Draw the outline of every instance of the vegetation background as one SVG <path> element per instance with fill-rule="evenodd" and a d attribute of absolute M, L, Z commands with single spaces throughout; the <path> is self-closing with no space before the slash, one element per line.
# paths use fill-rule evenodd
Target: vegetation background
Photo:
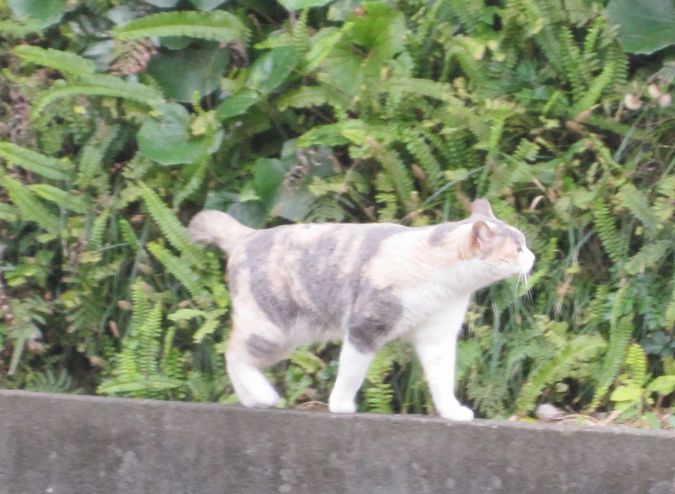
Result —
<path fill-rule="evenodd" d="M 523 229 L 538 260 L 527 288 L 508 281 L 479 293 L 471 306 L 460 350 L 459 394 L 484 417 L 529 416 L 541 402 L 554 404 L 568 415 L 582 412 L 590 421 L 628 421 L 648 427 L 675 427 L 672 410 L 675 387 L 675 226 L 675 122 L 670 93 L 675 75 L 675 4 L 669 0 L 413 0 L 362 2 L 355 0 L 0 0 L 0 387 L 228 403 L 235 402 L 221 356 L 228 334 L 228 299 L 221 256 L 189 243 L 183 224 L 204 207 L 223 209 L 254 227 L 292 222 L 385 221 L 421 226 L 463 217 L 472 197 L 487 196 L 499 217 Z M 375 359 L 362 393 L 361 409 L 374 412 L 431 413 L 433 409 L 419 366 L 407 345 L 391 343 Z M 326 399 L 336 371 L 336 346 L 326 345 L 300 350 L 268 372 L 290 406 Z"/>

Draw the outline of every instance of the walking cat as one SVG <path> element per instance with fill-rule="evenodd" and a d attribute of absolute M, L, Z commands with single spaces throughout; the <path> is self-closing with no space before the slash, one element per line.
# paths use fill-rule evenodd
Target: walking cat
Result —
<path fill-rule="evenodd" d="M 214 244 L 227 253 L 233 327 L 226 355 L 228 373 L 240 402 L 248 407 L 271 407 L 280 398 L 260 370 L 286 357 L 298 345 L 338 338 L 343 338 L 337 378 L 329 399 L 329 410 L 339 413 L 352 413 L 356 411 L 355 398 L 377 349 L 392 339 L 403 338 L 412 343 L 421 361 L 436 409 L 442 417 L 455 420 L 472 420 L 473 411 L 459 403 L 454 392 L 456 342 L 472 292 L 511 276 L 528 274 L 535 257 L 527 247 L 523 233 L 495 218 L 487 200 L 479 199 L 472 204 L 472 213 L 467 219 L 433 226 L 413 228 L 394 224 L 300 224 L 257 230 L 246 227 L 225 213 L 211 210 L 199 213 L 190 221 L 189 234 L 194 241 L 204 244 Z"/>

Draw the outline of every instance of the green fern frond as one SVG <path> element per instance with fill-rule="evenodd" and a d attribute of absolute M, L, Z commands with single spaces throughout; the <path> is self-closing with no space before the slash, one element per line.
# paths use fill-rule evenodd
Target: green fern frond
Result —
<path fill-rule="evenodd" d="M 150 309 L 150 289 L 148 285 L 141 280 L 137 280 L 131 287 L 132 314 L 130 328 L 132 334 L 136 328 L 140 327 L 145 320 Z"/>
<path fill-rule="evenodd" d="M 140 372 L 145 376 L 151 376 L 155 375 L 159 372 L 158 365 L 158 359 L 160 351 L 159 339 L 162 332 L 161 324 L 162 318 L 162 310 L 161 303 L 157 302 L 151 309 L 140 327 L 135 329 L 134 334 L 134 339 L 138 341 L 138 347 L 134 349 L 138 359 L 138 367 Z"/>
<path fill-rule="evenodd" d="M 24 220 L 34 222 L 44 229 L 51 233 L 55 233 L 59 231 L 61 224 L 59 217 L 50 211 L 36 196 L 30 189 L 21 183 L 5 175 L 0 175 L 0 185 L 4 186 L 8 193 L 10 198 L 19 210 Z"/>
<path fill-rule="evenodd" d="M 141 184 L 141 195 L 150 215 L 165 237 L 170 243 L 191 265 L 198 265 L 203 254 L 203 249 L 197 245 L 190 241 L 187 230 L 180 222 L 173 211 L 167 207 L 155 192 L 144 184 Z"/>
<path fill-rule="evenodd" d="M 638 343 L 633 343 L 627 349 L 624 365 L 630 376 L 630 381 L 637 386 L 641 387 L 647 382 L 647 358 L 644 349 Z"/>
<path fill-rule="evenodd" d="M 137 252 L 140 248 L 140 242 L 132 226 L 126 219 L 120 218 L 118 221 L 118 229 L 124 241 L 132 250 L 132 251 Z"/>
<path fill-rule="evenodd" d="M 186 173 L 190 175 L 190 179 L 185 184 L 182 188 L 175 192 L 173 206 L 176 209 L 188 198 L 199 190 L 203 183 L 206 176 L 208 161 L 207 159 L 203 159 L 187 166 L 185 168 Z"/>
<path fill-rule="evenodd" d="M 110 210 L 105 210 L 97 216 L 92 225 L 89 235 L 88 247 L 92 250 L 98 250 L 102 245 L 106 227 L 107 227 L 111 214 Z"/>
<path fill-rule="evenodd" d="M 594 203 L 592 211 L 596 230 L 608 255 L 613 261 L 618 262 L 622 259 L 622 243 L 611 213 L 607 205 L 602 197 L 598 197 Z"/>
<path fill-rule="evenodd" d="M 568 375 L 573 368 L 581 363 L 592 360 L 597 354 L 605 348 L 605 343 L 599 336 L 587 335 L 579 335 L 566 345 L 554 358 L 547 360 L 533 370 L 521 390 L 516 401 L 516 410 L 521 413 L 527 413 L 533 409 L 544 388 L 553 384 Z"/>
<path fill-rule="evenodd" d="M 636 218 L 640 220 L 647 230 L 654 230 L 659 223 L 658 218 L 650 206 L 649 201 L 645 194 L 639 190 L 631 183 L 626 183 L 622 185 L 617 194 L 617 199 L 621 205 L 627 208 Z"/>
<path fill-rule="evenodd" d="M 393 390 L 390 384 L 386 382 L 392 371 L 395 359 L 395 354 L 386 346 L 377 353 L 370 366 L 367 375 L 367 380 L 368 384 L 364 389 L 364 397 L 367 410 L 374 413 L 388 414 L 392 414 L 392 408 Z"/>
<path fill-rule="evenodd" d="M 29 186 L 37 195 L 43 199 L 56 205 L 61 208 L 83 214 L 89 210 L 89 206 L 85 200 L 81 197 L 73 194 L 73 192 L 61 189 L 57 187 L 47 184 L 34 184 Z"/>
<path fill-rule="evenodd" d="M 414 189 L 412 177 L 403 160 L 397 152 L 381 144 L 370 145 L 372 156 L 378 160 L 382 165 L 384 171 L 388 176 L 402 204 L 407 205 Z"/>
<path fill-rule="evenodd" d="M 673 246 L 672 242 L 668 240 L 661 240 L 653 243 L 649 243 L 643 246 L 641 250 L 627 261 L 625 267 L 626 271 L 630 274 L 636 274 L 648 268 L 654 268 L 661 263 L 660 262 L 671 250 Z"/>
<path fill-rule="evenodd" d="M 212 335 L 222 324 L 220 318 L 227 312 L 223 309 L 217 309 L 215 310 L 211 310 L 206 313 L 204 322 L 197 331 L 193 334 L 193 341 L 196 343 L 201 343 L 205 337 Z"/>
<path fill-rule="evenodd" d="M 421 133 L 412 131 L 403 133 L 402 139 L 405 144 L 407 149 L 422 168 L 425 173 L 430 185 L 434 187 L 438 185 L 442 177 L 442 168 L 435 156 L 432 148 L 426 141 Z"/>
<path fill-rule="evenodd" d="M 589 87 L 583 93 L 581 97 L 573 107 L 573 115 L 592 107 L 600 98 L 603 94 L 614 82 L 616 74 L 616 64 L 613 62 L 608 62 L 598 76 L 594 78 Z"/>
<path fill-rule="evenodd" d="M 40 47 L 28 45 L 21 45 L 14 48 L 13 52 L 24 61 L 53 68 L 64 74 L 77 75 L 93 74 L 96 69 L 96 65 L 93 61 L 75 54 L 76 53 L 62 51 L 49 48 L 45 49 Z"/>
<path fill-rule="evenodd" d="M 582 70 L 582 63 L 580 51 L 569 28 L 561 28 L 558 32 L 557 40 L 559 44 L 561 57 L 560 62 L 564 68 L 563 76 L 569 81 L 572 89 L 572 96 L 574 100 L 581 101 L 585 98 L 586 92 L 586 87 L 585 80 L 587 73 Z M 592 105 L 587 105 L 581 109 L 589 108 Z"/>
<path fill-rule="evenodd" d="M 610 326 L 610 336 L 607 351 L 604 359 L 602 372 L 597 381 L 598 383 L 594 396 L 590 405 L 590 409 L 593 410 L 597 408 L 602 400 L 606 395 L 612 383 L 618 374 L 625 359 L 625 356 L 631 340 L 634 328 L 631 316 L 624 316 Z"/>
<path fill-rule="evenodd" d="M 425 96 L 463 106 L 463 103 L 455 96 L 455 92 L 451 84 L 426 79 L 422 79 L 401 77 L 397 77 L 381 82 L 380 86 L 375 89 L 381 92 L 398 92 L 404 95 L 421 96 Z"/>
<path fill-rule="evenodd" d="M 78 182 L 80 186 L 86 187 L 96 175 L 101 171 L 104 157 L 106 152 L 119 133 L 120 127 L 116 125 L 111 127 L 106 127 L 105 130 L 94 135 L 87 144 L 83 147 L 79 162 Z"/>
<path fill-rule="evenodd" d="M 48 105 L 60 99 L 84 95 L 91 96 L 103 96 L 127 99 L 149 106 L 154 107 L 164 102 L 162 94 L 156 89 L 141 83 L 124 80 L 113 76 L 97 74 L 93 75 L 83 75 L 72 81 L 60 84 L 56 83 L 48 90 L 40 94 L 31 111 L 33 118 L 37 117 Z"/>
<path fill-rule="evenodd" d="M 157 13 L 133 20 L 113 29 L 114 36 L 119 39 L 132 39 L 152 37 L 175 37 L 182 36 L 215 41 L 224 44 L 236 41 L 244 42 L 247 36 L 247 30 L 236 16 L 223 10 L 217 10 L 210 12 L 186 11 L 177 11 Z"/>
<path fill-rule="evenodd" d="M 201 285 L 199 275 L 192 270 L 190 266 L 183 260 L 174 255 L 167 249 L 155 242 L 149 242 L 147 247 L 153 255 L 162 265 L 170 273 L 187 289 L 194 298 L 200 298 L 204 291 Z"/>
<path fill-rule="evenodd" d="M 518 161 L 516 162 L 525 161 L 532 162 L 536 160 L 540 147 L 537 142 L 531 141 L 523 137 L 519 142 L 515 150 L 512 155 L 513 160 Z"/>
<path fill-rule="evenodd" d="M 21 147 L 9 142 L 0 142 L 0 156 L 9 162 L 26 170 L 52 180 L 68 180 L 70 176 L 65 163 L 53 158 L 44 155 L 27 148 Z"/>
<path fill-rule="evenodd" d="M 334 95 L 334 91 L 330 91 L 326 86 L 301 86 L 300 88 L 287 91 L 276 100 L 276 104 L 281 111 L 285 110 L 290 107 L 293 108 L 310 108 L 324 105 L 330 102 L 336 103 L 336 99 Z"/>
<path fill-rule="evenodd" d="M 380 172 L 376 176 L 375 182 L 376 188 L 375 198 L 378 204 L 382 204 L 378 211 L 378 217 L 380 221 L 394 221 L 397 215 L 398 202 L 394 187 L 389 177 L 384 173 Z"/>

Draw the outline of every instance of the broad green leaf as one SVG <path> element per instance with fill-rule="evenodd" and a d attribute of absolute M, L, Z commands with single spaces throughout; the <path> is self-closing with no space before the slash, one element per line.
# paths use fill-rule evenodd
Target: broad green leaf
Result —
<path fill-rule="evenodd" d="M 244 114 L 248 109 L 259 101 L 261 97 L 256 91 L 248 90 L 244 90 L 226 98 L 216 109 L 216 117 L 222 121 Z"/>
<path fill-rule="evenodd" d="M 271 207 L 274 202 L 287 170 L 281 161 L 277 159 L 269 159 L 261 158 L 256 161 L 253 168 L 254 172 L 254 185 L 257 196 L 265 203 L 268 208 Z"/>
<path fill-rule="evenodd" d="M 640 387 L 635 385 L 623 385 L 618 387 L 614 390 L 610 396 L 610 400 L 617 402 L 633 402 L 641 399 L 644 390 Z"/>
<path fill-rule="evenodd" d="M 223 43 L 228 43 L 234 41 L 243 41 L 246 36 L 246 29 L 239 19 L 234 15 L 224 11 L 205 12 L 189 11 L 174 11 L 154 14 L 137 19 L 117 27 L 113 31 L 116 38 L 123 39 L 132 39 L 152 37 L 183 36 L 216 41 Z"/>
<path fill-rule="evenodd" d="M 269 94 L 284 83 L 299 63 L 299 59 L 295 51 L 292 47 L 281 47 L 272 50 L 258 58 L 251 67 L 245 84 L 247 88 L 257 91 L 262 94 Z"/>
<path fill-rule="evenodd" d="M 183 102 L 191 102 L 195 91 L 202 97 L 211 93 L 219 87 L 222 75 L 229 61 L 229 51 L 224 49 L 188 49 L 159 54 L 152 58 L 148 66 L 147 72 L 159 83 L 166 97 Z M 177 72 L 182 76 L 176 77 Z"/>
<path fill-rule="evenodd" d="M 619 40 L 625 50 L 631 53 L 649 54 L 675 44 L 675 3 L 671 0 L 610 0 L 604 14 L 614 23 L 620 26 Z"/>
<path fill-rule="evenodd" d="M 43 29 L 60 21 L 63 15 L 68 8 L 66 0 L 7 0 L 7 5 L 16 19 L 23 22 L 38 21 Z"/>
<path fill-rule="evenodd" d="M 210 142 L 207 136 L 199 137 L 192 136 L 190 132 L 190 117 L 188 112 L 182 105 L 173 103 L 162 105 L 157 108 L 163 113 L 159 119 L 148 119 L 142 126 L 137 135 L 140 153 L 144 156 L 166 166 L 194 162 L 208 154 Z"/>
<path fill-rule="evenodd" d="M 665 376 L 660 376 L 651 381 L 647 387 L 647 391 L 651 393 L 655 392 L 664 395 L 668 395 L 675 392 L 675 375 L 663 375 Z"/>

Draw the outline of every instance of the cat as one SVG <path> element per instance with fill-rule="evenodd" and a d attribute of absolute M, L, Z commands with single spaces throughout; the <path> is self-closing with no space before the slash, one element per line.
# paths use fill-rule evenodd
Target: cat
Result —
<path fill-rule="evenodd" d="M 200 212 L 191 221 L 188 228 L 191 239 L 201 244 L 214 244 L 227 253 L 233 327 L 226 352 L 227 371 L 239 401 L 247 407 L 272 407 L 280 397 L 260 370 L 286 357 L 295 347 L 312 342 L 342 338 L 337 378 L 329 398 L 329 411 L 336 413 L 356 412 L 355 398 L 377 349 L 394 338 L 403 338 L 413 345 L 421 361 L 435 407 L 440 416 L 452 420 L 471 420 L 474 415 L 471 409 L 460 404 L 454 393 L 456 343 L 472 293 L 495 282 L 516 275 L 525 276 L 532 268 L 536 256 L 527 248 L 524 234 L 495 217 L 487 200 L 479 199 L 472 203 L 471 216 L 461 221 L 416 228 L 393 224 L 297 224 L 257 230 L 244 226 L 226 213 L 210 210 Z"/>

